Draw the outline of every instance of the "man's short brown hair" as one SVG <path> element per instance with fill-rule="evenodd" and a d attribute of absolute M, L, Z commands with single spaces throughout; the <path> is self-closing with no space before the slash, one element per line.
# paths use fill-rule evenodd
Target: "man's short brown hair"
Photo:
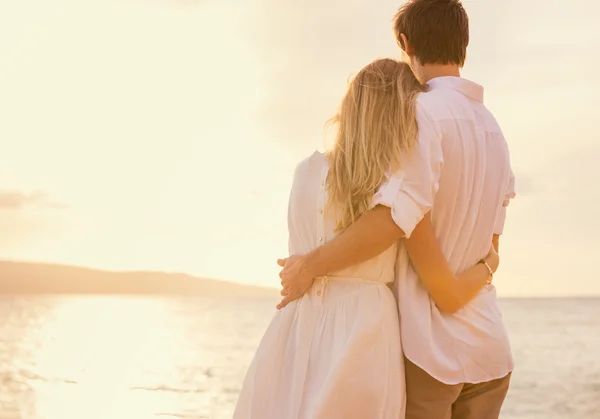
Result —
<path fill-rule="evenodd" d="M 467 14 L 459 0 L 410 0 L 399 9 L 394 19 L 394 30 L 396 39 L 400 46 L 404 50 L 400 34 L 404 34 L 414 53 L 415 58 L 422 64 L 456 64 L 463 67 L 466 57 L 466 51 L 469 41 L 469 26 Z"/>

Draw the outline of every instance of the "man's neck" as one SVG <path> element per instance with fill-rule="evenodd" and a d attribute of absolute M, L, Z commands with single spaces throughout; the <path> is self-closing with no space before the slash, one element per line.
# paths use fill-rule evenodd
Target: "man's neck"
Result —
<path fill-rule="evenodd" d="M 432 79 L 439 77 L 444 77 L 449 76 L 456 77 L 460 77 L 460 69 L 458 65 L 452 64 L 445 65 L 443 64 L 426 64 L 420 67 L 420 78 L 423 83 L 427 83 Z"/>

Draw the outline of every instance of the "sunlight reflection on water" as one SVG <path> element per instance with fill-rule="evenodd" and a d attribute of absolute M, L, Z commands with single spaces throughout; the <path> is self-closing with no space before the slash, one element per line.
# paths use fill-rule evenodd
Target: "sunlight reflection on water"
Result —
<path fill-rule="evenodd" d="M 150 419 L 154 418 L 229 419 L 248 364 L 274 310 L 275 301 L 268 299 L 194 299 L 91 297 L 74 296 L 67 298 L 0 298 L 0 419 Z M 501 304 L 511 339 L 517 366 L 501 418 L 521 419 L 590 419 L 600 417 L 600 362 L 597 357 L 600 344 L 600 300 L 507 300 Z"/>
<path fill-rule="evenodd" d="M 0 349 L 2 392 L 0 415 L 1 419 L 83 419 L 175 417 L 220 419 L 230 417 L 238 390 L 247 364 L 273 310 L 272 302 L 261 305 L 253 304 L 252 309 L 244 312 L 244 302 L 225 300 L 173 300 L 165 299 L 77 297 L 50 302 L 46 300 L 6 300 L 1 303 L 2 332 L 8 338 Z"/>

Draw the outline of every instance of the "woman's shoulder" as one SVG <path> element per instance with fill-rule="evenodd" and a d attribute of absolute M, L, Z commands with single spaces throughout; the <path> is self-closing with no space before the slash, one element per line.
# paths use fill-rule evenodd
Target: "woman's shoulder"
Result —
<path fill-rule="evenodd" d="M 308 174 L 316 174 L 321 172 L 324 168 L 328 167 L 328 160 L 326 156 L 322 153 L 316 150 L 310 155 L 301 160 L 296 166 L 294 174 L 294 177 L 300 176 L 304 176 Z"/>
<path fill-rule="evenodd" d="M 317 209 L 311 207 L 310 202 L 315 202 L 315 194 L 319 191 L 323 181 L 326 176 L 328 169 L 327 157 L 317 151 L 299 162 L 296 167 L 293 179 L 290 196 L 290 207 L 295 211 L 307 209 L 310 211 Z"/>

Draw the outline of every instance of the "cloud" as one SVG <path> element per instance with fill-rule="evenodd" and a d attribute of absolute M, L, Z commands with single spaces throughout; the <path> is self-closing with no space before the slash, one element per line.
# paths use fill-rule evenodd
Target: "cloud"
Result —
<path fill-rule="evenodd" d="M 54 201 L 49 198 L 47 194 L 41 191 L 36 191 L 29 193 L 17 190 L 0 190 L 0 209 L 9 210 L 19 210 L 28 207 L 48 208 L 55 209 L 63 209 L 67 207 L 65 204 Z"/>

